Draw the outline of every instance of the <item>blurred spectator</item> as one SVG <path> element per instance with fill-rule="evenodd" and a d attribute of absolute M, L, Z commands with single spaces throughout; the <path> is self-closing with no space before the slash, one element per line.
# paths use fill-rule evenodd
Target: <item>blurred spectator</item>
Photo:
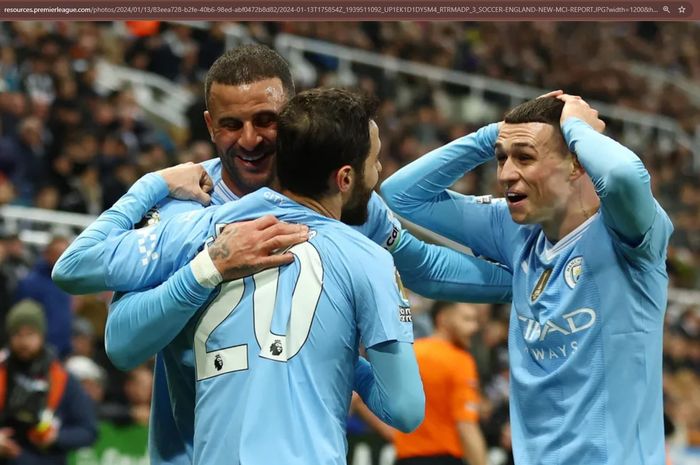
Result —
<path fill-rule="evenodd" d="M 10 180 L 0 171 L 0 206 L 13 202 L 15 198 L 15 191 L 14 186 Z"/>
<path fill-rule="evenodd" d="M 18 283 L 15 299 L 20 300 L 26 298 L 30 298 L 40 302 L 45 312 L 48 324 L 47 333 L 47 340 L 56 350 L 59 356 L 63 358 L 71 352 L 71 329 L 72 315 L 71 304 L 72 300 L 71 296 L 60 289 L 51 279 L 51 272 L 57 260 L 69 245 L 68 239 L 56 236 L 52 239 L 44 250 L 42 258 L 38 260 L 30 273 Z"/>
<path fill-rule="evenodd" d="M 92 402 L 75 378 L 66 371 L 50 349 L 44 343 L 46 324 L 44 314 L 38 303 L 27 299 L 20 302 L 12 308 L 7 317 L 6 326 L 9 338 L 9 350 L 0 366 L 0 456 L 10 465 L 64 465 L 69 451 L 95 442 L 97 430 Z"/>
<path fill-rule="evenodd" d="M 81 317 L 79 317 L 74 319 L 72 326 L 72 337 L 71 341 L 72 345 L 72 350 L 71 357 L 80 356 L 88 358 L 92 358 L 94 355 L 94 344 L 95 346 L 94 330 L 90 321 Z"/>
<path fill-rule="evenodd" d="M 78 380 L 97 408 L 99 418 L 103 417 L 100 415 L 102 403 L 104 400 L 104 391 L 106 380 L 106 372 L 96 363 L 88 357 L 81 355 L 73 355 L 67 359 L 65 364 L 66 370 Z"/>
<path fill-rule="evenodd" d="M 151 367 L 145 366 L 140 366 L 129 372 L 125 385 L 125 392 L 133 422 L 143 425 L 148 425 L 148 421 L 150 413 L 150 405 L 153 383 L 153 371 Z"/>
<path fill-rule="evenodd" d="M 125 403 L 115 402 L 106 402 L 101 404 L 99 412 L 101 419 L 109 421 L 114 424 L 119 426 L 136 425 L 147 426 L 150 414 L 150 404 L 151 398 L 153 377 L 152 368 L 149 366 L 140 366 L 127 373 L 123 387 L 125 399 Z M 104 396 L 105 390 L 103 389 L 94 393 Z"/>
<path fill-rule="evenodd" d="M 46 151 L 44 128 L 41 121 L 35 117 L 27 117 L 19 123 L 16 135 L 10 134 L 0 140 L 0 168 L 12 181 L 17 188 L 18 201 L 28 205 L 32 204 L 33 196 L 39 184 L 47 179 L 47 174 L 44 169 L 45 165 Z"/>
<path fill-rule="evenodd" d="M 16 234 L 0 234 L 0 341 L 5 342 L 4 320 L 11 304 L 14 300 L 18 282 L 24 278 L 30 272 L 30 262 L 23 243 Z"/>
<path fill-rule="evenodd" d="M 426 398 L 426 409 L 424 422 L 411 434 L 397 432 L 394 439 L 397 455 L 396 465 L 461 465 L 463 460 L 470 465 L 487 465 L 486 446 L 479 424 L 479 406 L 480 400 L 478 375 L 475 362 L 469 351 L 472 336 L 478 331 L 478 307 L 464 303 L 436 302 L 431 310 L 435 330 L 431 337 L 417 340 L 414 345 Z"/>

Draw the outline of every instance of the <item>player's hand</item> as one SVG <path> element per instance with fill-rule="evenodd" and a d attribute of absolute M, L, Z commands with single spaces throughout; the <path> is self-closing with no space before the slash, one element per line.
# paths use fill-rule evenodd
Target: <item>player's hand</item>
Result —
<path fill-rule="evenodd" d="M 559 96 L 564 94 L 563 90 L 555 90 L 539 96 L 537 98 L 555 97 L 559 97 Z"/>
<path fill-rule="evenodd" d="M 256 273 L 264 269 L 276 267 L 291 263 L 294 258 L 292 254 L 285 251 L 292 246 L 308 240 L 308 227 L 300 224 L 292 224 L 281 222 L 270 214 L 255 220 L 229 224 L 222 231 L 213 243 L 209 246 L 208 251 L 213 262 L 225 281 L 233 280 Z"/>
<path fill-rule="evenodd" d="M 9 428 L 2 428 L 0 431 L 0 457 L 6 458 L 13 459 L 19 456 L 21 452 L 21 448 L 15 441 L 12 437 L 14 433 L 13 429 Z"/>
<path fill-rule="evenodd" d="M 556 97 L 565 102 L 559 124 L 563 125 L 566 120 L 572 117 L 575 117 L 587 123 L 598 132 L 602 133 L 604 130 L 606 125 L 599 117 L 598 111 L 590 107 L 581 97 L 565 94 Z"/>
<path fill-rule="evenodd" d="M 161 170 L 156 172 L 164 178 L 168 186 L 170 196 L 177 199 L 184 200 L 194 200 L 205 206 L 209 205 L 211 200 L 209 193 L 213 188 L 213 184 L 211 179 L 202 165 L 188 162 Z"/>

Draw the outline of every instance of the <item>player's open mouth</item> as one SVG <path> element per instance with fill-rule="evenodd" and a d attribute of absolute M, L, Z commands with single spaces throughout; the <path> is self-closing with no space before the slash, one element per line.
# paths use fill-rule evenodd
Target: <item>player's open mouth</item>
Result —
<path fill-rule="evenodd" d="M 512 191 L 508 191 L 507 193 L 506 191 L 506 198 L 509 204 L 513 205 L 518 203 L 526 199 L 527 195 L 517 192 Z"/>
<path fill-rule="evenodd" d="M 242 161 L 247 165 L 256 166 L 269 156 L 272 153 L 260 152 L 262 153 L 242 155 L 244 154 L 235 155 L 237 158 Z"/>

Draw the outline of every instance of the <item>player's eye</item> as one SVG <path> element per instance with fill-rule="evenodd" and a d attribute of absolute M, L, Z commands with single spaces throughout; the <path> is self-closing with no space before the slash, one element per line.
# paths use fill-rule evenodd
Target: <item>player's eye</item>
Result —
<path fill-rule="evenodd" d="M 273 125 L 277 122 L 277 115 L 273 113 L 263 113 L 255 117 L 254 122 L 255 126 L 264 128 L 269 127 Z"/>
<path fill-rule="evenodd" d="M 234 131 L 239 130 L 243 127 L 243 123 L 240 121 L 232 119 L 227 119 L 221 122 L 220 121 L 220 126 L 224 129 L 231 131 Z"/>

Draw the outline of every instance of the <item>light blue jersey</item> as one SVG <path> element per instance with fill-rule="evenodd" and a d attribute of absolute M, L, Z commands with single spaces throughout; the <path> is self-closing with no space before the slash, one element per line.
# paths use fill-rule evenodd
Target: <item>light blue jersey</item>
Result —
<path fill-rule="evenodd" d="M 601 210 L 555 244 L 549 243 L 540 226 L 514 224 L 505 201 L 484 197 L 463 196 L 445 189 L 465 172 L 493 157 L 498 126 L 491 125 L 434 151 L 400 171 L 381 187 L 390 206 L 407 218 L 462 243 L 508 266 L 513 271 L 513 305 L 510 319 L 509 350 L 511 373 L 511 422 L 515 462 L 520 465 L 661 465 L 665 464 L 662 407 L 662 334 L 668 279 L 665 269 L 666 248 L 673 228 L 668 217 L 651 195 L 648 174 L 636 154 L 573 118 L 563 126 L 564 137 L 592 179 L 601 200 Z"/>
<path fill-rule="evenodd" d="M 153 465 L 172 465 L 191 464 L 193 455 L 195 385 L 194 380 L 194 355 L 192 349 L 192 334 L 186 330 L 175 331 L 176 337 L 163 340 L 168 331 L 163 331 L 162 321 L 151 320 L 153 327 L 151 332 L 152 338 L 140 337 L 136 340 L 127 336 L 130 332 L 126 326 L 123 332 L 116 331 L 108 325 L 107 345 L 113 340 L 112 334 L 117 333 L 116 338 L 128 345 L 143 344 L 141 359 L 130 358 L 125 368 L 129 368 L 141 363 L 158 351 L 154 373 L 154 389 L 151 407 L 152 419 L 149 431 L 149 455 Z M 151 228 L 146 227 L 132 233 L 122 229 L 111 231 L 110 239 L 105 242 L 105 275 L 108 288 L 122 289 L 126 283 L 137 283 L 141 288 L 156 286 L 189 262 L 203 243 L 199 243 L 196 247 L 182 247 L 180 239 L 152 241 L 149 233 Z M 368 207 L 368 221 L 358 229 L 379 243 L 391 246 L 396 239 L 400 226 L 379 196 L 374 193 Z M 206 208 L 193 201 L 182 201 L 168 198 L 158 203 L 149 214 L 153 225 L 185 212 L 199 212 Z M 203 163 L 215 186 L 211 192 L 212 206 L 222 205 L 239 199 L 226 186 L 221 177 L 221 162 L 217 159 Z M 206 291 L 187 297 L 195 308 L 204 303 L 210 292 Z M 139 247 L 132 248 L 128 245 L 133 233 L 141 236 Z M 187 289 L 197 288 L 197 284 L 190 278 Z M 181 330 L 189 319 L 188 315 L 179 322 Z M 171 320 L 173 324 L 178 324 L 178 320 Z M 183 275 L 190 270 L 182 269 Z M 254 219 L 260 215 L 247 218 Z"/>
<path fill-rule="evenodd" d="M 182 243 L 153 242 L 147 228 L 131 231 L 148 210 L 156 204 L 149 214 L 152 225 L 182 212 L 203 210 L 197 202 L 166 199 L 167 187 L 161 176 L 149 174 L 137 182 L 128 193 L 77 238 L 54 267 L 54 280 L 70 293 L 90 293 L 105 290 L 133 291 L 119 297 L 111 306 L 105 339 L 109 355 L 118 367 L 129 370 L 157 353 L 149 440 L 151 465 L 170 465 L 191 464 L 194 417 L 194 360 L 190 338 L 181 332 L 197 309 L 209 299 L 212 291 L 198 284 L 188 264 L 192 251 L 182 247 Z M 502 267 L 445 248 L 423 243 L 404 231 L 379 196 L 373 194 L 369 204 L 369 217 L 361 232 L 392 251 L 398 270 L 409 274 L 406 278 L 412 289 L 434 298 L 457 300 L 497 302 L 510 301 L 512 276 Z M 217 159 L 202 164 L 213 180 L 212 205 L 220 205 L 237 199 L 221 180 L 221 162 Z M 138 248 L 120 247 L 119 237 L 138 234 Z"/>
<path fill-rule="evenodd" d="M 292 265 L 265 271 L 244 279 L 222 284 L 218 295 L 185 333 L 193 336 L 197 389 L 195 440 L 195 464 L 283 463 L 288 464 L 344 464 L 346 455 L 345 425 L 352 389 L 359 342 L 370 348 L 389 341 L 412 342 L 410 308 L 401 294 L 390 254 L 357 232 L 339 222 L 320 215 L 268 189 L 262 189 L 233 204 L 208 210 L 202 215 L 182 215 L 153 229 L 153 234 L 171 243 L 179 242 L 189 247 L 205 243 L 225 224 L 270 214 L 284 221 L 309 225 L 311 237 L 309 242 L 291 248 L 296 258 Z"/>

